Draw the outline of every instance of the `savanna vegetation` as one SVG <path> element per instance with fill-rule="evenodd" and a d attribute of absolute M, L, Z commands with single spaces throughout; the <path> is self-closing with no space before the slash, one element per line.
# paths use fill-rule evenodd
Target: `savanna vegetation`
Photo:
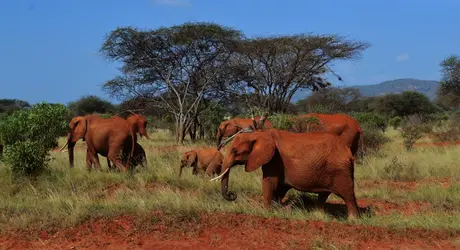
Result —
<path fill-rule="evenodd" d="M 43 103 L 31 105 L 25 101 L 5 99 L 0 100 L 0 140 L 3 150 L 0 160 L 0 231 L 32 229 L 53 230 L 82 223 L 92 218 L 132 215 L 144 219 L 142 223 L 152 226 L 160 220 L 152 211 L 161 211 L 172 218 L 173 222 L 195 221 L 208 214 L 227 213 L 323 222 L 390 228 L 395 230 L 408 229 L 444 230 L 450 238 L 460 233 L 460 171 L 458 160 L 460 149 L 455 143 L 459 141 L 460 59 L 456 56 L 447 57 L 440 66 L 444 76 L 435 101 L 418 92 L 411 91 L 374 97 L 362 96 L 358 89 L 333 87 L 326 79 L 328 74 L 341 78 L 329 65 L 338 60 L 357 59 L 370 45 L 364 42 L 347 40 L 339 36 L 301 34 L 275 37 L 247 37 L 241 31 L 211 23 L 186 23 L 182 25 L 149 30 L 139 30 L 127 26 L 110 31 L 101 47 L 101 54 L 109 60 L 121 63 L 120 75 L 106 82 L 102 87 L 110 96 L 118 98 L 122 103 L 115 104 L 96 96 L 86 96 L 65 105 Z M 363 215 L 358 221 L 346 221 L 346 210 L 341 199 L 331 195 L 326 213 L 308 206 L 316 196 L 291 190 L 288 194 L 291 204 L 289 208 L 278 206 L 268 210 L 261 206 L 261 170 L 246 174 L 242 167 L 234 167 L 229 185 L 240 195 L 236 201 L 228 202 L 221 197 L 220 183 L 212 182 L 205 176 L 193 176 L 187 168 L 178 179 L 180 155 L 189 149 L 215 147 L 215 136 L 220 122 L 230 117 L 246 117 L 267 112 L 275 128 L 297 132 L 313 131 L 312 120 L 288 120 L 301 113 L 345 113 L 359 121 L 364 132 L 364 158 L 358 157 L 355 168 L 355 190 Z M 85 165 L 85 145 L 81 140 L 77 144 L 75 168 L 69 168 L 67 155 L 54 149 L 65 143 L 68 123 L 73 116 L 95 113 L 107 118 L 113 115 L 126 116 L 132 112 L 141 113 L 148 118 L 150 139 L 139 139 L 147 154 L 148 168 L 137 168 L 134 176 L 108 170 L 104 163 L 101 171 L 87 171 Z M 290 102 L 294 93 L 300 89 L 313 90 L 311 95 L 295 103 Z M 332 246 L 347 244 L 326 237 L 311 244 Z"/>

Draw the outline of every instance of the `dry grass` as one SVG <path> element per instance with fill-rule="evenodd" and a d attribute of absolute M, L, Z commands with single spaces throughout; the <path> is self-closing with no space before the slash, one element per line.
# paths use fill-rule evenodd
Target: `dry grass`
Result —
<path fill-rule="evenodd" d="M 67 153 L 52 152 L 54 159 L 51 168 L 36 181 L 24 180 L 13 180 L 6 166 L 0 166 L 0 229 L 37 227 L 42 228 L 59 227 L 73 225 L 92 217 L 128 214 L 144 215 L 153 210 L 160 210 L 180 216 L 193 217 L 200 213 L 226 212 L 251 214 L 266 217 L 276 217 L 307 220 L 340 221 L 344 223 L 352 223 L 393 227 L 412 227 L 460 229 L 460 186 L 457 178 L 460 174 L 457 157 L 460 153 L 460 147 L 434 148 L 416 148 L 411 152 L 405 152 L 397 132 L 391 129 L 387 133 L 393 139 L 378 156 L 367 157 L 363 163 L 356 166 L 356 192 L 358 198 L 370 198 L 384 202 L 426 202 L 432 204 L 429 210 L 425 210 L 415 215 L 410 215 L 397 211 L 388 215 L 374 215 L 370 213 L 355 222 L 349 222 L 342 218 L 318 211 L 295 206 L 290 211 L 279 207 L 266 211 L 261 204 L 261 170 L 248 174 L 240 167 L 235 167 L 230 176 L 230 190 L 238 192 L 238 199 L 234 202 L 228 202 L 220 196 L 220 182 L 209 182 L 209 178 L 192 176 L 191 169 L 185 169 L 182 178 L 178 179 L 179 159 L 181 153 L 196 147 L 214 146 L 214 142 L 209 143 L 201 142 L 194 145 L 187 144 L 176 148 L 163 148 L 174 144 L 173 139 L 168 132 L 162 131 L 151 133 L 152 140 L 139 139 L 146 150 L 148 159 L 148 169 L 138 169 L 132 178 L 125 174 L 107 171 L 106 158 L 100 157 L 102 170 L 88 172 L 85 167 L 84 150 L 76 151 L 75 169 L 69 169 Z M 380 184 L 369 188 L 364 183 L 369 180 L 384 181 L 415 181 L 422 184 L 410 190 L 396 189 L 389 184 Z M 428 180 L 451 177 L 449 188 Z M 300 192 L 292 190 L 288 195 L 294 199 L 300 200 Z M 341 200 L 332 195 L 330 201 Z M 60 145 L 66 140 L 61 138 Z"/>

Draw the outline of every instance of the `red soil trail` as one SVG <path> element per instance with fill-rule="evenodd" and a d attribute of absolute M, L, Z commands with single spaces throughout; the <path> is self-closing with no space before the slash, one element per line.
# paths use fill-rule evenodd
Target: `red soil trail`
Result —
<path fill-rule="evenodd" d="M 40 231 L 31 231 L 27 232 L 11 231 L 0 235 L 0 243 L 1 249 L 309 249 L 314 246 L 330 248 L 330 244 L 340 248 L 347 247 L 355 249 L 454 249 L 460 237 L 456 232 L 416 229 L 401 229 L 341 224 L 334 222 L 329 223 L 314 221 L 298 221 L 269 218 L 263 218 L 246 215 L 224 214 L 200 215 L 197 219 L 190 218 L 174 219 L 159 212 L 153 212 L 151 218 L 141 220 L 128 216 L 121 216 L 110 219 L 95 219 L 74 227 L 52 232 Z"/>

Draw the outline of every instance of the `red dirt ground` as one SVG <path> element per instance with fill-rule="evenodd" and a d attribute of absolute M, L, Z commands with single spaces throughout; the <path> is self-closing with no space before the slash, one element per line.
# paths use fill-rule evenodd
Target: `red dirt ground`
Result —
<path fill-rule="evenodd" d="M 459 243 L 460 235 L 454 232 L 416 229 L 407 229 L 401 230 L 378 227 L 349 225 L 344 225 L 333 222 L 329 223 L 314 221 L 292 221 L 272 218 L 268 219 L 245 215 L 227 214 L 201 215 L 199 219 L 174 219 L 155 211 L 150 219 L 140 222 L 129 216 L 122 216 L 111 219 L 95 219 L 73 228 L 68 228 L 54 232 L 39 231 L 23 232 L 13 231 L 0 235 L 0 244 L 3 249 L 304 249 L 319 246 L 330 248 L 330 244 L 339 247 L 347 246 L 353 249 L 455 249 L 454 245 Z"/>

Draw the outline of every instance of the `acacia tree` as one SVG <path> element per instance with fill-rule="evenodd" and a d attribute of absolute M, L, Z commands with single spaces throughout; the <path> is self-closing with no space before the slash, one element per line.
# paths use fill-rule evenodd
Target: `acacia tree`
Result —
<path fill-rule="evenodd" d="M 460 105 L 460 56 L 452 55 L 443 60 L 440 65 L 442 73 L 442 79 L 439 87 L 437 93 L 437 101 L 441 106 L 449 108 L 458 108 Z"/>
<path fill-rule="evenodd" d="M 242 38 L 242 34 L 236 30 L 211 23 L 186 23 L 182 25 L 143 31 L 129 27 L 125 28 L 119 28 L 111 32 L 102 46 L 101 50 L 108 59 L 122 62 L 121 75 L 105 83 L 103 89 L 111 95 L 121 99 L 141 98 L 153 103 L 156 107 L 166 110 L 175 117 L 176 125 L 176 136 L 177 142 L 182 143 L 186 132 L 191 126 L 199 111 L 202 100 L 213 95 L 215 91 L 223 87 L 215 85 L 224 83 L 220 78 L 224 75 L 222 73 L 231 55 L 236 42 Z"/>
<path fill-rule="evenodd" d="M 310 89 L 314 91 L 332 85 L 323 77 L 329 70 L 341 80 L 327 65 L 332 62 L 338 60 L 346 60 L 356 59 L 369 45 L 363 42 L 352 42 L 338 36 L 331 36 L 303 34 L 298 35 L 248 39 L 241 41 L 237 49 L 238 53 L 232 59 L 232 71 L 237 84 L 233 84 L 233 93 L 242 94 L 241 91 L 253 93 L 253 103 L 257 104 L 259 108 L 264 109 L 269 112 L 285 112 L 295 92 L 300 89 Z"/>

